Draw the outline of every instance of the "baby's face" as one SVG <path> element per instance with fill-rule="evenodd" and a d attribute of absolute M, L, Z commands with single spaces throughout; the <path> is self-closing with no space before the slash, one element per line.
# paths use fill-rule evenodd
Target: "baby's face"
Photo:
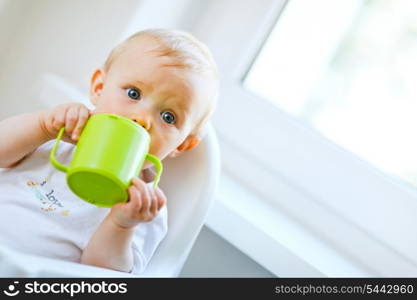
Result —
<path fill-rule="evenodd" d="M 187 70 L 165 65 L 173 62 L 171 57 L 157 56 L 153 50 L 158 45 L 153 41 L 136 41 L 116 57 L 107 73 L 100 69 L 94 73 L 91 85 L 91 100 L 95 106 L 93 113 L 109 113 L 121 115 L 138 123 L 148 130 L 151 137 L 150 153 L 162 159 L 177 149 L 182 150 L 192 136 L 190 134 L 202 117 L 209 111 L 211 104 L 210 98 L 213 94 L 213 88 L 210 84 L 210 80 Z"/>

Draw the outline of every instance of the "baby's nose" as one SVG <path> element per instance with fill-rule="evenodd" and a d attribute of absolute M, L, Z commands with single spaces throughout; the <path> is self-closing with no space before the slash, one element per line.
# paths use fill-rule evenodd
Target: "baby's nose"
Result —
<path fill-rule="evenodd" d="M 132 120 L 140 125 L 148 131 L 150 130 L 151 125 L 149 121 L 150 120 L 144 119 L 135 118 L 133 119 Z"/>

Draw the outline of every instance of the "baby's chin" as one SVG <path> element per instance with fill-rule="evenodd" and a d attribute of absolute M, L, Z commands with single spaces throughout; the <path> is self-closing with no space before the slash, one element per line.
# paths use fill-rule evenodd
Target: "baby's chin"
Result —
<path fill-rule="evenodd" d="M 142 167 L 142 170 L 155 170 L 155 168 L 154 164 L 146 160 L 145 161 Z M 162 159 L 159 160 L 162 162 Z"/>
<path fill-rule="evenodd" d="M 142 168 L 140 177 L 147 183 L 154 181 L 155 177 L 157 173 L 155 169 L 152 164 L 149 163 L 148 166 L 145 166 L 146 162 L 144 165 L 144 167 Z"/>
<path fill-rule="evenodd" d="M 142 170 L 145 170 L 152 169 L 154 166 L 151 162 L 145 161 L 143 165 Z"/>

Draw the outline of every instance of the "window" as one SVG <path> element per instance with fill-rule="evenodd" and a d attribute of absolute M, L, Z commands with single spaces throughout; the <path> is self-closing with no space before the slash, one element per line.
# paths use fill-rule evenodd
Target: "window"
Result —
<path fill-rule="evenodd" d="M 417 140 L 413 137 L 417 126 L 417 86 L 415 80 L 417 76 L 417 2 L 412 0 L 360 0 L 344 1 L 318 0 L 316 1 L 291 1 L 278 21 L 245 79 L 245 86 L 292 115 L 304 120 L 327 137 L 388 173 L 398 176 L 417 186 Z"/>
<path fill-rule="evenodd" d="M 223 174 L 270 208 L 271 215 L 275 210 L 277 221 L 283 214 L 305 231 L 306 236 L 322 243 L 323 248 L 343 258 L 354 269 L 358 268 L 374 276 L 415 276 L 417 272 L 417 239 L 413 239 L 417 209 L 417 190 L 395 180 L 379 170 L 390 165 L 378 156 L 384 152 L 379 148 L 396 147 L 395 143 L 381 144 L 389 133 L 382 130 L 394 130 L 393 136 L 398 140 L 405 130 L 411 131 L 413 124 L 401 127 L 388 127 L 396 115 L 405 112 L 398 122 L 405 122 L 413 107 L 409 100 L 416 93 L 411 84 L 404 99 L 396 87 L 396 103 L 388 102 L 385 94 L 381 102 L 376 102 L 382 91 L 373 89 L 378 80 L 387 78 L 376 68 L 381 58 L 373 53 L 358 64 L 355 45 L 363 38 L 362 30 L 370 31 L 372 38 L 390 44 L 389 32 L 400 28 L 386 18 L 399 14 L 393 7 L 399 5 L 411 5 L 404 10 L 412 16 L 412 1 L 379 1 L 344 0 L 340 1 L 274 0 L 208 1 L 192 32 L 210 46 L 220 67 L 222 82 L 219 105 L 213 120 L 220 142 Z M 294 245 L 293 253 L 325 274 L 350 276 L 359 272 L 326 272 L 327 267 L 341 270 L 338 265 L 329 262 L 326 250 L 310 251 L 309 239 Z M 414 71 L 412 29 L 405 42 L 408 58 L 400 64 L 407 66 L 408 74 Z M 292 24 L 284 39 L 282 35 L 280 49 L 270 50 L 277 34 L 284 35 L 287 24 Z M 289 62 L 294 69 L 268 68 L 275 61 L 283 63 Z M 238 195 L 226 204 L 231 211 L 242 203 Z M 273 226 L 276 236 L 284 236 L 292 229 Z M 377 18 L 368 26 L 364 20 L 371 18 L 374 5 L 380 7 L 375 10 Z M 304 16 L 297 15 L 292 21 L 290 12 L 307 12 Z M 361 127 L 365 121 L 367 128 L 375 128 L 375 132 L 368 133 Z M 404 154 L 387 152 L 392 160 Z M 374 125 L 383 117 L 389 118 L 381 126 Z M 355 77 L 372 72 L 372 79 Z M 341 88 L 347 87 L 356 91 L 351 95 Z M 384 5 L 390 5 L 387 15 L 382 13 Z M 316 30 L 320 35 L 306 34 L 307 30 Z M 412 80 L 410 76 L 400 70 L 399 75 Z M 381 26 L 387 31 L 377 36 Z M 343 118 L 347 120 L 348 128 L 343 128 Z M 355 127 L 358 128 L 355 135 L 349 135 Z M 399 17 L 400 23 L 406 22 L 405 17 Z M 363 143 L 357 141 L 360 132 Z M 377 54 L 390 52 L 388 48 Z M 263 231 L 264 236 L 273 236 Z M 365 89 L 369 94 L 361 95 Z M 372 142 L 379 138 L 381 143 Z M 271 55 L 274 60 L 266 58 Z"/>

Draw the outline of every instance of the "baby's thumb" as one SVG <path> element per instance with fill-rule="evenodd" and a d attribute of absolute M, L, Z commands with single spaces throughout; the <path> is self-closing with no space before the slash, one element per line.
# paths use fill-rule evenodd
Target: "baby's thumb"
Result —
<path fill-rule="evenodd" d="M 159 210 L 165 205 L 167 200 L 165 195 L 161 189 L 157 188 L 155 190 L 157 196 L 158 204 L 158 210 Z"/>

